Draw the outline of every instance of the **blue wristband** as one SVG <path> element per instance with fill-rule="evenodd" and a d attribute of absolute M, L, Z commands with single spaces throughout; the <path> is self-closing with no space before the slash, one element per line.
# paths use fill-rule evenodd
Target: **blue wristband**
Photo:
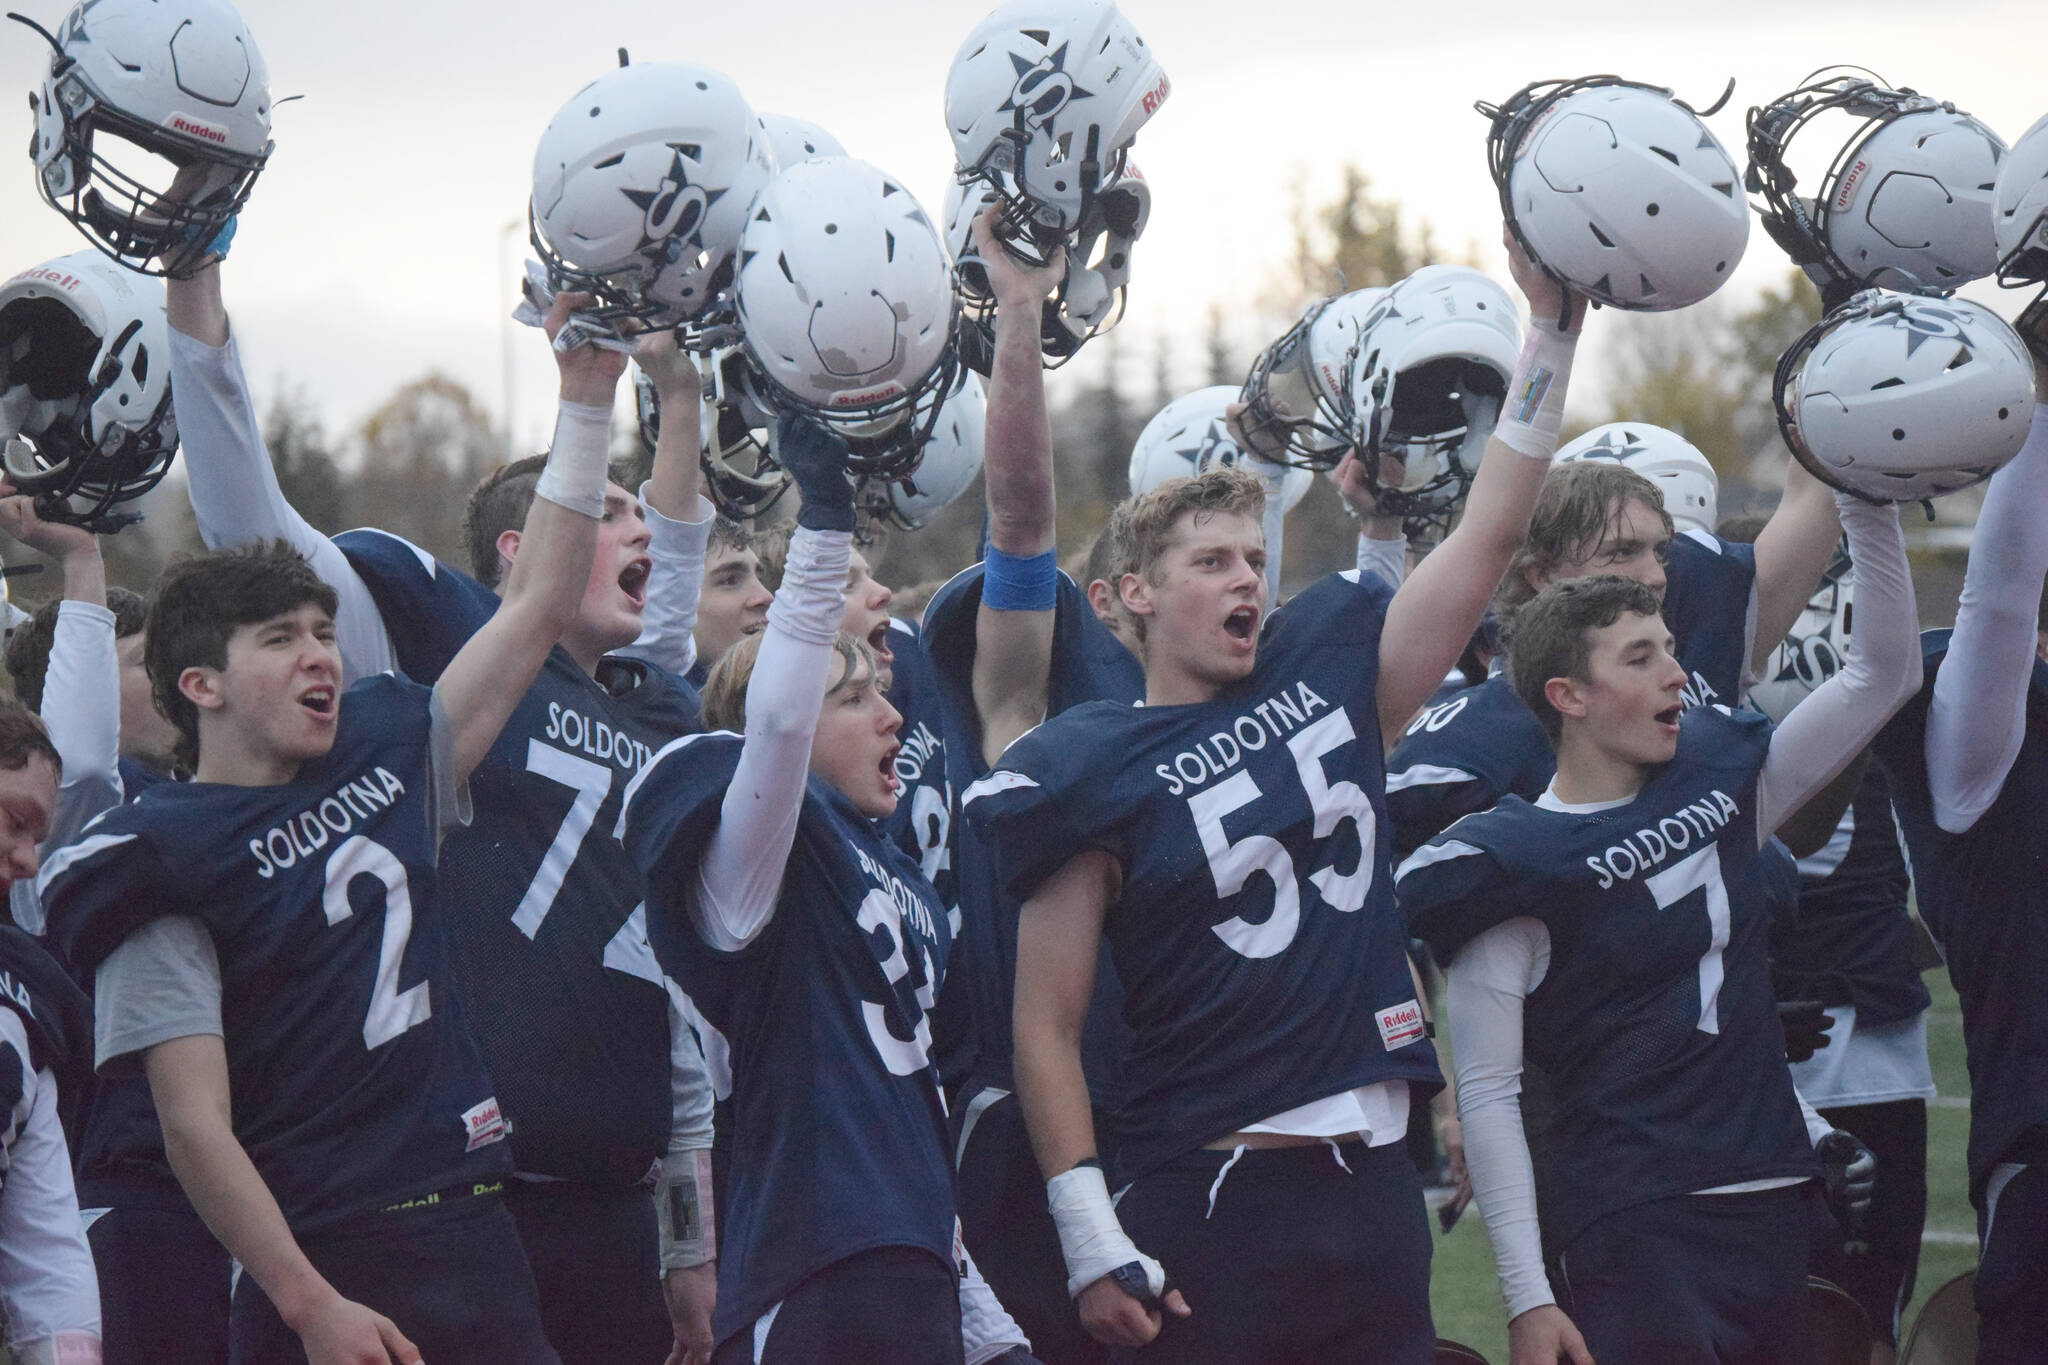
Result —
<path fill-rule="evenodd" d="M 981 604 L 994 611 L 1044 611 L 1054 609 L 1057 603 L 1058 569 L 1056 552 L 1051 550 L 1029 557 L 1012 556 L 990 546 L 985 555 Z"/>

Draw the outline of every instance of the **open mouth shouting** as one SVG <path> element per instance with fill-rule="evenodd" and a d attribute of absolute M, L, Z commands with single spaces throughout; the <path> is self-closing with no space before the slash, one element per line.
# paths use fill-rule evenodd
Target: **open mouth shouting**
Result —
<path fill-rule="evenodd" d="M 1259 610 L 1256 606 L 1246 605 L 1233 609 L 1226 617 L 1223 624 L 1225 630 L 1234 640 L 1247 647 L 1255 643 L 1259 622 Z"/>
<path fill-rule="evenodd" d="M 1669 734 L 1675 736 L 1679 729 L 1679 721 L 1682 711 L 1682 706 L 1675 704 L 1656 714 L 1655 718 L 1660 728 Z"/>
<path fill-rule="evenodd" d="M 333 685 L 323 684 L 309 688 L 297 698 L 299 705 L 323 720 L 332 719 L 336 713 L 337 693 Z"/>
<path fill-rule="evenodd" d="M 880 663 L 886 665 L 893 663 L 893 653 L 888 644 L 891 623 L 885 616 L 867 635 L 867 641 Z"/>
<path fill-rule="evenodd" d="M 651 560 L 644 555 L 632 560 L 620 573 L 617 580 L 619 587 L 633 603 L 636 609 L 644 609 L 646 590 L 651 570 Z"/>
<path fill-rule="evenodd" d="M 877 765 L 884 789 L 893 795 L 901 796 L 903 784 L 893 765 L 901 749 L 900 743 L 891 743 L 882 755 Z"/>

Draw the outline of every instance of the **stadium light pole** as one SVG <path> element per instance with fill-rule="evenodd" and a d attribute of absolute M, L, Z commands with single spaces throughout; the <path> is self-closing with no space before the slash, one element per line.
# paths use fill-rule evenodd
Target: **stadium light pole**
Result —
<path fill-rule="evenodd" d="M 514 325 L 510 311 L 503 308 L 503 296 L 498 301 L 500 314 L 502 377 L 502 411 L 505 428 L 506 458 L 509 462 L 519 457 L 519 444 L 515 428 L 515 370 Z M 499 237 L 499 279 L 501 287 L 512 278 L 515 266 L 512 245 L 524 221 L 516 218 L 504 224 Z"/>

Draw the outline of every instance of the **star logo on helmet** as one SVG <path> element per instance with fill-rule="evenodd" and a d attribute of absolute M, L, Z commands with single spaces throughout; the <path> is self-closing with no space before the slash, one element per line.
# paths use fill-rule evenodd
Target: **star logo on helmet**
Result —
<path fill-rule="evenodd" d="M 1192 464 L 1196 475 L 1208 472 L 1211 468 L 1232 467 L 1236 465 L 1241 453 L 1236 442 L 1230 435 L 1224 419 L 1216 418 L 1210 421 L 1193 455 Z"/>
<path fill-rule="evenodd" d="M 1907 330 L 1907 354 L 1909 358 L 1930 339 L 1966 339 L 1962 327 L 1963 317 L 1952 310 L 1928 303 L 1923 303 L 1916 307 L 1906 309 L 1897 315 L 1897 324 Z"/>
<path fill-rule="evenodd" d="M 1071 102 L 1092 97 L 1092 93 L 1078 86 L 1063 68 L 1069 44 L 1063 44 L 1036 62 L 1028 62 L 1018 53 L 1009 54 L 1017 79 L 1010 93 L 997 111 L 1016 111 L 1018 125 L 1032 133 L 1046 126 Z"/>
<path fill-rule="evenodd" d="M 687 163 L 680 148 L 672 146 L 672 163 L 664 179 L 652 190 L 621 189 L 622 195 L 643 211 L 642 239 L 636 250 L 645 253 L 657 248 L 673 262 L 686 246 L 694 245 L 710 208 L 725 194 L 725 190 L 708 190 L 689 181 Z"/>

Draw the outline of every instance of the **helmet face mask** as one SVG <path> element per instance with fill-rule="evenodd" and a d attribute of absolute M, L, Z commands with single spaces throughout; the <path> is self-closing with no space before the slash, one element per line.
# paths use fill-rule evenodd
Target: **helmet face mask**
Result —
<path fill-rule="evenodd" d="M 1552 279 L 1600 304 L 1638 311 L 1664 311 L 1689 306 L 1711 295 L 1732 274 L 1747 245 L 1748 219 L 1737 167 L 1695 112 L 1665 89 L 1608 75 L 1533 84 L 1498 106 L 1481 102 L 1476 108 L 1491 121 L 1487 151 L 1505 222 L 1524 252 Z"/>
<path fill-rule="evenodd" d="M 1820 288 L 1829 308 L 1868 286 L 1922 293 L 1941 293 L 1993 272 L 1997 264 L 1991 199 L 2005 145 L 1989 128 L 1954 106 L 1903 88 L 1891 89 L 1868 72 L 1814 81 L 1749 112 L 1747 187 L 1764 201 L 1759 209 L 1767 232 Z M 1855 120 L 1812 185 L 1812 197 L 1801 196 L 1790 156 L 1801 134 L 1838 114 Z"/>
<path fill-rule="evenodd" d="M 83 251 L 31 269 L 0 285 L 0 425 L 4 425 L 6 473 L 15 489 L 35 496 L 39 516 L 109 533 L 137 518 L 110 510 L 149 491 L 168 473 L 178 445 L 169 380 L 168 336 L 160 287 L 95 253 Z"/>
<path fill-rule="evenodd" d="M 1782 433 L 1795 458 L 1824 483 L 1869 502 L 1882 503 L 1930 499 L 1984 480 L 2018 452 L 2026 437 L 2034 406 L 2034 365 L 2029 351 L 2009 325 L 1988 309 L 1964 299 L 1885 294 L 1870 289 L 1831 311 L 1780 358 L 1772 392 Z"/>
<path fill-rule="evenodd" d="M 871 514 L 904 531 L 916 530 L 960 496 L 973 482 L 983 465 L 986 410 L 985 391 L 979 377 L 963 368 L 941 401 L 918 451 L 915 473 L 897 480 L 869 479 L 862 484 L 858 495 Z"/>
<path fill-rule="evenodd" d="M 1255 357 L 1239 398 L 1246 406 L 1238 421 L 1243 433 L 1263 458 L 1315 471 L 1332 469 L 1362 438 L 1354 418 L 1355 408 L 1351 387 L 1343 381 L 1362 328 L 1378 310 L 1386 290 L 1371 288 L 1312 302 L 1295 325 Z"/>
<path fill-rule="evenodd" d="M 740 348 L 732 345 L 706 358 L 707 386 L 700 417 L 700 465 L 711 500 L 721 515 L 739 523 L 765 514 L 790 486 L 790 477 L 775 460 L 769 448 L 768 430 L 774 420 L 746 397 L 746 356 Z M 659 399 L 652 379 L 643 371 L 635 371 L 635 394 L 641 442 L 650 456 L 658 445 L 661 414 Z"/>
<path fill-rule="evenodd" d="M 32 147 L 39 193 L 101 251 L 141 274 L 184 276 L 213 260 L 215 241 L 245 204 L 271 149 L 267 69 L 242 19 L 225 0 L 99 0 L 74 7 L 56 35 L 49 73 L 31 101 L 36 124 Z"/>

